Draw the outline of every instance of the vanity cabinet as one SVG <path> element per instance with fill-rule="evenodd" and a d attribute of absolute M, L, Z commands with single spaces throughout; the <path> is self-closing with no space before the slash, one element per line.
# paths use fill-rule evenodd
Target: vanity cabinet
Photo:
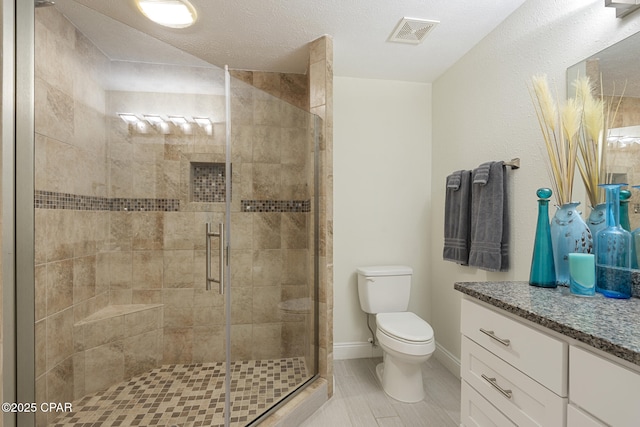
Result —
<path fill-rule="evenodd" d="M 463 298 L 461 327 L 462 337 L 461 370 L 463 393 L 461 405 L 462 424 L 468 427 L 475 426 L 505 425 L 559 427 L 566 425 L 568 344 L 562 341 L 486 307 Z M 496 411 L 501 415 L 495 419 Z"/>
<path fill-rule="evenodd" d="M 640 298 L 617 300 L 597 295 L 592 298 L 579 298 L 571 295 L 566 287 L 546 288 L 531 286 L 525 281 L 484 282 L 456 282 L 453 287 L 463 294 L 461 310 L 461 426 L 505 426 L 640 427 Z M 640 286 L 640 274 L 634 281 L 634 286 Z"/>
<path fill-rule="evenodd" d="M 500 310 L 465 297 L 462 301 L 461 331 L 462 335 L 461 370 L 462 383 L 461 404 L 461 420 L 463 426 L 561 426 L 576 427 L 619 426 L 640 426 L 640 370 L 624 366 L 624 362 L 613 356 L 605 357 L 570 338 L 555 334 L 541 326 L 531 326 Z"/>

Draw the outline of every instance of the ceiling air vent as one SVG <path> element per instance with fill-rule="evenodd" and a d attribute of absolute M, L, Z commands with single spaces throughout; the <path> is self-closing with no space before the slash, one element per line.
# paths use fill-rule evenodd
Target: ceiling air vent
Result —
<path fill-rule="evenodd" d="M 420 19 L 403 17 L 387 41 L 412 44 L 420 44 L 425 39 L 427 35 L 440 21 Z"/>

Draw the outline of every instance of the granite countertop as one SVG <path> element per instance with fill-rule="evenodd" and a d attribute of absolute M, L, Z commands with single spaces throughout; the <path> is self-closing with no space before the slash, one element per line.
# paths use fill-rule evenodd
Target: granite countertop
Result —
<path fill-rule="evenodd" d="M 546 288 L 531 286 L 526 282 L 514 281 L 510 282 L 456 282 L 454 288 L 460 292 L 518 316 L 640 366 L 640 297 L 623 300 L 606 298 L 599 294 L 594 297 L 580 297 L 572 295 L 566 287 Z"/>

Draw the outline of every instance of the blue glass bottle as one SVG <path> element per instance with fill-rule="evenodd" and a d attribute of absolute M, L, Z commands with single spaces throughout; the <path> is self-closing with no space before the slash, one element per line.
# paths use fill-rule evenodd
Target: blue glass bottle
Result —
<path fill-rule="evenodd" d="M 631 192 L 628 190 L 620 190 L 620 224 L 622 228 L 630 232 L 631 232 L 628 208 L 629 206 L 629 200 L 631 196 Z"/>
<path fill-rule="evenodd" d="M 606 190 L 606 214 L 607 228 L 599 231 L 596 237 L 597 242 L 596 265 L 596 290 L 609 298 L 631 298 L 631 234 L 620 226 L 619 201 L 620 187 L 627 184 L 601 184 L 600 186 Z"/>
<path fill-rule="evenodd" d="M 640 227 L 631 232 L 632 239 L 631 240 L 631 253 L 632 251 L 631 260 L 631 269 L 638 269 L 640 265 L 640 260 L 637 258 L 640 254 Z M 640 185 L 631 186 L 636 189 L 640 189 Z"/>
<path fill-rule="evenodd" d="M 545 188 L 539 188 L 536 193 L 538 197 L 538 216 L 530 274 L 529 284 L 534 286 L 555 288 L 557 286 L 554 261 L 551 236 L 549 215 L 548 210 L 549 199 L 552 194 L 551 189 Z"/>
<path fill-rule="evenodd" d="M 605 228 L 606 228 L 606 218 L 605 220 L 606 205 L 605 203 L 601 203 L 591 208 L 592 210 L 587 220 L 587 224 L 591 232 L 593 239 L 593 248 L 595 253 L 597 245 L 597 242 L 595 238 L 597 232 Z"/>

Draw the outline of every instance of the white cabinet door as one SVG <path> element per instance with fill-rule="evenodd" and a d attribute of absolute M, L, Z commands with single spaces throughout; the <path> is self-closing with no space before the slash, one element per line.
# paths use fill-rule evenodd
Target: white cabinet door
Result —
<path fill-rule="evenodd" d="M 606 427 L 606 425 L 593 418 L 589 415 L 583 412 L 579 409 L 570 404 L 567 410 L 567 427 Z"/>
<path fill-rule="evenodd" d="M 578 347 L 571 346 L 569 362 L 570 370 L 570 401 L 583 408 L 605 423 L 617 427 L 640 427 L 640 374 Z"/>

